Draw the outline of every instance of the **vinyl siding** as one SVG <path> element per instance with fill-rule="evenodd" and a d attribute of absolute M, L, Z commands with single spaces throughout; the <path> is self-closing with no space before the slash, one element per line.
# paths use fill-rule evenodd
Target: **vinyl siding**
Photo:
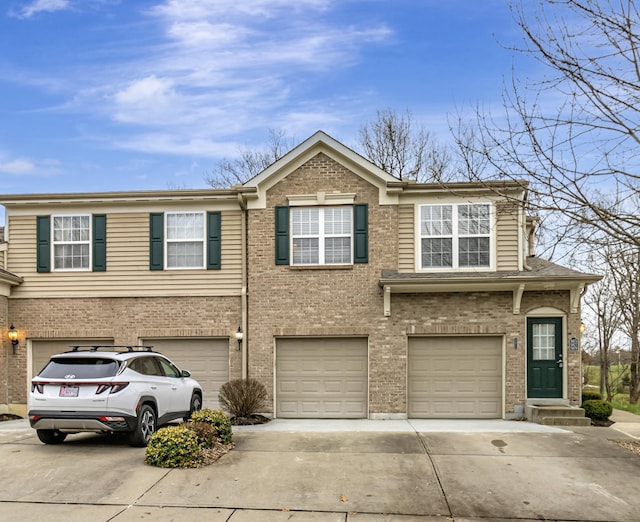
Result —
<path fill-rule="evenodd" d="M 398 254 L 399 258 L 398 263 L 398 271 L 407 273 L 415 272 L 416 265 L 415 252 L 415 205 L 405 204 L 398 207 L 398 231 L 399 237 Z"/>
<path fill-rule="evenodd" d="M 496 210 L 497 232 L 496 242 L 497 258 L 496 266 L 498 271 L 505 270 L 519 270 L 519 244 L 518 237 L 519 233 L 518 218 L 518 214 L 519 210 L 516 204 L 508 203 L 496 203 Z"/>
<path fill-rule="evenodd" d="M 9 216 L 8 220 L 11 232 L 7 270 L 24 277 L 24 283 L 12 290 L 12 297 L 18 298 L 37 297 L 113 297 L 174 296 L 182 295 L 199 296 L 217 296 L 240 295 L 242 278 L 241 239 L 241 211 L 222 211 L 222 270 L 197 269 L 149 271 L 149 212 L 110 213 L 107 217 L 107 268 L 106 272 L 77 271 L 36 273 L 36 216 Z"/>

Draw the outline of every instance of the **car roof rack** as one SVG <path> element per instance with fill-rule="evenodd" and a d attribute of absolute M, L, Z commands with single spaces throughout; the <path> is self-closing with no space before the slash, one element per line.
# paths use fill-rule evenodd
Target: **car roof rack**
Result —
<path fill-rule="evenodd" d="M 106 350 L 127 352 L 144 351 L 151 352 L 153 347 L 154 346 L 142 345 L 70 345 L 72 352 L 84 351 L 88 351 L 95 352 L 101 349 L 106 349 Z"/>

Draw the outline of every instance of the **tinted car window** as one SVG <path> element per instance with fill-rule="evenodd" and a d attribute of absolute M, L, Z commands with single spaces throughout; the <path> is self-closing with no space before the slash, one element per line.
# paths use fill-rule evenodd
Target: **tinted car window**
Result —
<path fill-rule="evenodd" d="M 157 358 L 158 361 L 162 367 L 164 374 L 168 377 L 181 377 L 181 372 L 177 368 L 168 361 L 162 358 Z"/>
<path fill-rule="evenodd" d="M 144 375 L 148 375 L 161 376 L 162 374 L 160 369 L 153 357 L 139 357 L 130 362 L 129 367 L 133 370 L 139 373 Z"/>
<path fill-rule="evenodd" d="M 68 358 L 60 357 L 51 359 L 45 368 L 39 373 L 39 377 L 58 379 L 68 378 L 81 379 L 105 378 L 115 376 L 119 367 L 119 363 L 115 360 L 103 358 Z"/>

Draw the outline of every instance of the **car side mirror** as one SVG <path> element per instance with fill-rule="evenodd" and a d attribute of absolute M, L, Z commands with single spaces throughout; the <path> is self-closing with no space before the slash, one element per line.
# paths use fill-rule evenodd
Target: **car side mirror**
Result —
<path fill-rule="evenodd" d="M 181 372 L 181 376 L 185 378 L 187 378 L 191 376 L 191 374 L 190 372 L 186 370 L 182 370 Z"/>

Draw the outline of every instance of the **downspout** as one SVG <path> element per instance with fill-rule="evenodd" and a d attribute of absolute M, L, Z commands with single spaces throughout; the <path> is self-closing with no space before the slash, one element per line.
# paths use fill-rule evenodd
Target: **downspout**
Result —
<path fill-rule="evenodd" d="M 247 293 L 248 271 L 247 231 L 247 209 L 245 201 L 241 193 L 238 191 L 238 202 L 242 212 L 241 217 L 241 257 L 242 261 L 241 266 L 242 275 L 241 302 L 241 328 L 244 333 L 242 345 L 241 362 L 241 375 L 242 379 L 247 379 L 248 375 L 248 346 L 249 342 L 248 327 L 248 306 Z"/>

